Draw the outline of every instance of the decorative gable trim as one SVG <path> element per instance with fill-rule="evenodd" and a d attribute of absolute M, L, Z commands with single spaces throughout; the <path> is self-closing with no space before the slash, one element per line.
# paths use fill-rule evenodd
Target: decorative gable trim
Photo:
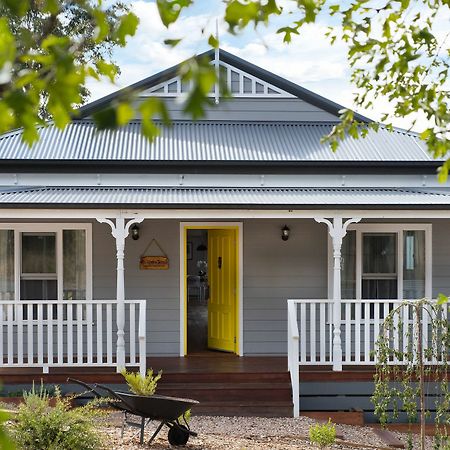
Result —
<path fill-rule="evenodd" d="M 219 77 L 225 77 L 227 87 L 234 97 L 258 97 L 281 98 L 296 98 L 296 96 L 256 76 L 238 68 L 219 59 L 218 63 L 219 71 Z M 188 92 L 191 88 L 191 83 L 182 83 L 181 78 L 177 76 L 157 84 L 144 91 L 139 95 L 142 97 L 150 96 L 171 97 L 175 97 Z M 215 94 L 213 89 L 209 95 L 214 98 Z M 217 64 L 216 58 L 210 64 Z"/>
<path fill-rule="evenodd" d="M 221 64 L 230 64 L 234 69 L 238 69 L 249 75 L 261 80 L 270 85 L 283 92 L 283 94 L 287 93 L 294 97 L 298 98 L 338 117 L 343 107 L 336 103 L 296 84 L 274 74 L 251 63 L 221 49 L 219 51 Z M 139 93 L 150 89 L 159 84 L 162 84 L 171 79 L 175 79 L 180 65 L 176 65 L 168 69 L 144 79 L 125 88 L 101 98 L 79 108 L 73 119 L 80 119 L 88 117 L 97 111 L 108 107 L 114 101 L 123 97 L 128 98 L 131 92 L 135 92 Z M 212 49 L 197 56 L 201 58 L 207 57 L 214 62 L 215 54 L 214 49 Z M 355 112 L 354 119 L 364 122 L 372 122 L 372 120 L 360 114 Z"/>

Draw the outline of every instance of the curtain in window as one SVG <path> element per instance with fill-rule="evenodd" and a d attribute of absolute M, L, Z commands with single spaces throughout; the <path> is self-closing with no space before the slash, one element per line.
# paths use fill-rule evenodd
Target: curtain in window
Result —
<path fill-rule="evenodd" d="M 65 300 L 82 300 L 86 299 L 86 234 L 85 230 L 63 230 L 63 292 Z"/>
<path fill-rule="evenodd" d="M 348 231 L 346 235 L 343 239 L 341 251 L 341 294 L 343 299 L 356 299 L 356 231 Z"/>
<path fill-rule="evenodd" d="M 425 297 L 425 233 L 422 229 L 418 231 L 404 231 L 403 236 L 403 295 L 405 299 L 419 299 Z"/>
<path fill-rule="evenodd" d="M 14 282 L 14 230 L 0 230 L 0 300 L 14 300 L 15 293 Z"/>

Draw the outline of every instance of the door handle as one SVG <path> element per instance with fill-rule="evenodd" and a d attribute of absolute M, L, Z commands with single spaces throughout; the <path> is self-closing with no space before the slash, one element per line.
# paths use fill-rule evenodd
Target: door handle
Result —
<path fill-rule="evenodd" d="M 220 255 L 218 258 L 218 269 L 221 269 L 222 267 L 222 258 Z"/>

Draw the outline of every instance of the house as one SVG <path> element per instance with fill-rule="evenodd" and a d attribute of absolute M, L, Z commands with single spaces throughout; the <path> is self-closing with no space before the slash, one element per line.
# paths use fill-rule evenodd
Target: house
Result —
<path fill-rule="evenodd" d="M 199 383 L 223 364 L 227 379 L 239 384 L 251 370 L 276 389 L 279 379 L 268 376 L 278 368 L 287 379 L 289 412 L 293 393 L 294 415 L 301 409 L 339 409 L 359 406 L 367 409 L 374 361 L 371 353 L 383 317 L 397 299 L 429 297 L 450 292 L 450 185 L 438 183 L 435 174 L 440 162 L 433 160 L 415 133 L 403 130 L 371 132 L 364 140 L 344 139 L 336 154 L 319 141 L 336 124 L 341 106 L 222 50 L 204 54 L 219 66 L 234 97 L 209 108 L 206 117 L 196 122 L 184 116 L 177 98 L 190 88 L 179 81 L 176 66 L 134 84 L 140 98 L 155 96 L 163 97 L 175 123 L 169 128 L 160 125 L 161 133 L 152 144 L 140 135 L 139 117 L 120 130 L 97 132 L 90 116 L 110 104 L 118 96 L 114 93 L 81 108 L 81 114 L 62 132 L 50 124 L 39 129 L 40 140 L 30 149 L 22 142 L 20 129 L 0 136 L 0 374 L 5 384 L 24 383 L 32 375 L 62 381 L 63 369 L 78 376 L 108 367 L 136 366 L 145 371 L 147 365 L 170 367 L 181 373 L 193 370 Z M 342 405 L 337 403 L 336 395 L 344 396 Z"/>

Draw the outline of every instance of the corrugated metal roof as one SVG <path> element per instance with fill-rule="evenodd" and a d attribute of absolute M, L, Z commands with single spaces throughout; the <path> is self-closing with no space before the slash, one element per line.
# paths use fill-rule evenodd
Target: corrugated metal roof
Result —
<path fill-rule="evenodd" d="M 403 205 L 450 206 L 450 193 L 446 193 L 429 190 L 413 189 L 353 188 L 195 188 L 172 187 L 162 188 L 84 187 L 24 187 L 20 188 L 6 188 L 0 191 L 0 204 L 4 206 L 13 205 L 51 205 L 56 207 L 76 205 L 98 206 L 103 205 L 150 206 L 173 207 L 181 205 L 196 208 L 225 205 L 245 206 L 254 205 L 261 207 L 291 205 L 309 205 L 313 206 L 338 205 L 344 208 L 365 205 L 388 207 L 392 206 L 399 207 Z"/>
<path fill-rule="evenodd" d="M 27 161 L 40 160 L 87 161 L 91 160 L 104 161 L 160 161 L 255 162 L 372 161 L 376 162 L 389 161 L 410 161 L 425 162 L 433 160 L 426 150 L 425 146 L 415 134 L 397 130 L 392 132 L 382 129 L 377 133 L 371 131 L 366 138 L 357 140 L 347 137 L 341 144 L 337 152 L 333 153 L 328 145 L 320 143 L 320 139 L 331 131 L 333 123 L 214 122 L 202 121 L 197 122 L 183 121 L 175 123 L 169 128 L 160 125 L 161 133 L 152 143 L 140 134 L 140 121 L 134 121 L 126 126 L 117 130 L 96 131 L 95 125 L 89 120 L 76 120 L 60 132 L 53 124 L 39 129 L 40 139 L 31 149 L 22 142 L 20 130 L 0 136 L 0 160 L 18 160 Z"/>

